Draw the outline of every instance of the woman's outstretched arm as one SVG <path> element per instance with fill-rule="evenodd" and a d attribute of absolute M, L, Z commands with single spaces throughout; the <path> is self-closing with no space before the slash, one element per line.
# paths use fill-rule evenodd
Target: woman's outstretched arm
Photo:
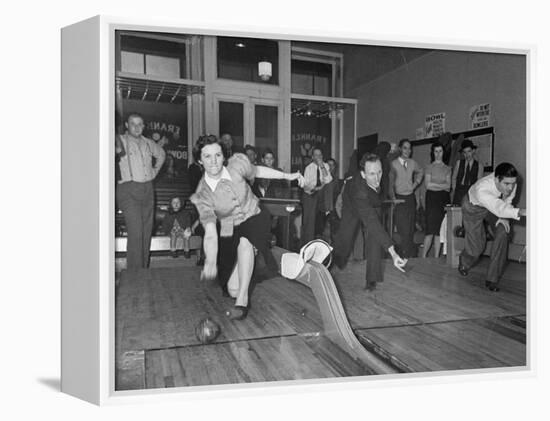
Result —
<path fill-rule="evenodd" d="M 201 279 L 209 281 L 215 279 L 217 275 L 217 263 L 218 243 L 218 239 L 216 225 L 214 222 L 209 222 L 204 225 L 205 233 L 203 242 L 203 246 L 205 255 L 205 263 L 201 275 Z"/>
<path fill-rule="evenodd" d="M 272 179 L 284 179 L 292 181 L 297 179 L 300 187 L 303 187 L 304 180 L 302 175 L 298 172 L 292 173 L 287 173 L 267 167 L 263 166 L 256 166 L 256 171 L 255 175 L 257 178 Z"/>

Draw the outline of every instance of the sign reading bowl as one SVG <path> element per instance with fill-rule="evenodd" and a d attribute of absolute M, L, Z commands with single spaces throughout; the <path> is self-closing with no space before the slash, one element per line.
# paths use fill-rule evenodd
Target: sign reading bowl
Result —
<path fill-rule="evenodd" d="M 425 118 L 425 137 L 428 138 L 439 136 L 445 132 L 445 120 L 446 116 L 445 112 L 438 113 L 429 115 Z"/>

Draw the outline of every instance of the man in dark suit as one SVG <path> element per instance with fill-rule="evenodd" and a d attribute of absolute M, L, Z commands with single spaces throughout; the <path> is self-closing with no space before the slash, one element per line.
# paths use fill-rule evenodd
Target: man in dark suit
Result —
<path fill-rule="evenodd" d="M 380 189 L 380 184 L 382 177 L 382 163 L 377 155 L 366 153 L 360 161 L 360 172 L 347 182 L 343 194 L 343 201 L 342 220 L 346 222 L 341 225 L 335 239 L 334 258 L 335 263 L 341 270 L 345 265 L 354 243 L 353 239 L 356 233 L 360 228 L 359 224 L 362 224 L 365 235 L 365 243 L 367 254 L 366 289 L 371 290 L 375 289 L 377 283 L 383 281 L 382 260 L 385 250 L 392 256 L 394 267 L 404 272 L 403 268 L 407 261 L 399 256 L 395 250 L 392 239 L 386 231 L 382 223 L 382 199 Z"/>

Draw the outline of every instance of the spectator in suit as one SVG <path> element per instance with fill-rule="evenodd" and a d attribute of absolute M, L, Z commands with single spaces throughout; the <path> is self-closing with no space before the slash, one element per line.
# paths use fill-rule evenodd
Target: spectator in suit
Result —
<path fill-rule="evenodd" d="M 332 177 L 330 173 L 330 168 L 328 164 L 324 162 L 322 150 L 318 147 L 314 147 L 312 153 L 312 162 L 305 168 L 304 175 L 305 183 L 302 198 L 302 207 L 303 211 L 302 218 L 302 233 L 301 237 L 303 245 L 314 239 L 316 235 L 322 235 L 325 219 L 325 215 L 323 211 L 322 191 L 325 186 L 332 181 Z"/>
<path fill-rule="evenodd" d="M 340 220 L 335 208 L 336 202 L 341 190 L 342 183 L 338 176 L 338 165 L 335 159 L 329 158 L 327 161 L 332 179 L 325 187 L 322 191 L 323 197 L 323 205 L 322 212 L 324 212 L 326 221 L 328 225 L 330 236 L 329 242 L 333 243 L 337 231 L 339 226 Z"/>
<path fill-rule="evenodd" d="M 453 204 L 460 206 L 462 204 L 462 200 L 472 185 L 474 185 L 478 179 L 481 179 L 483 175 L 483 167 L 474 157 L 475 149 L 477 148 L 470 139 L 465 139 L 462 143 L 460 151 L 461 151 L 463 158 L 457 161 L 453 173 L 452 178 Z"/>

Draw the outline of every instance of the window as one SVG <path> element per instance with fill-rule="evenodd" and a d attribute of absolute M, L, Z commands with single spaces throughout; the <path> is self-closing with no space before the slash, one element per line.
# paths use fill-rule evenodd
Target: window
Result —
<path fill-rule="evenodd" d="M 230 134 L 232 138 L 234 147 L 242 148 L 244 145 L 244 103 L 235 102 L 219 101 L 219 132 L 220 136 L 224 134 Z"/>
<path fill-rule="evenodd" d="M 255 110 L 255 144 L 259 157 L 267 150 L 271 150 L 275 154 L 275 158 L 277 158 L 278 146 L 278 107 L 272 106 L 260 105 L 256 104 L 254 108 Z"/>
<path fill-rule="evenodd" d="M 179 41 L 175 39 L 172 40 L 152 38 L 136 35 L 121 35 L 120 40 L 120 48 L 121 52 L 120 61 L 120 70 L 124 72 L 164 77 L 169 78 L 187 78 L 186 71 L 186 46 L 184 37 Z"/>
<path fill-rule="evenodd" d="M 322 96 L 333 96 L 332 87 L 332 64 L 319 62 L 293 59 L 291 64 L 292 74 L 291 84 L 292 93 Z"/>

